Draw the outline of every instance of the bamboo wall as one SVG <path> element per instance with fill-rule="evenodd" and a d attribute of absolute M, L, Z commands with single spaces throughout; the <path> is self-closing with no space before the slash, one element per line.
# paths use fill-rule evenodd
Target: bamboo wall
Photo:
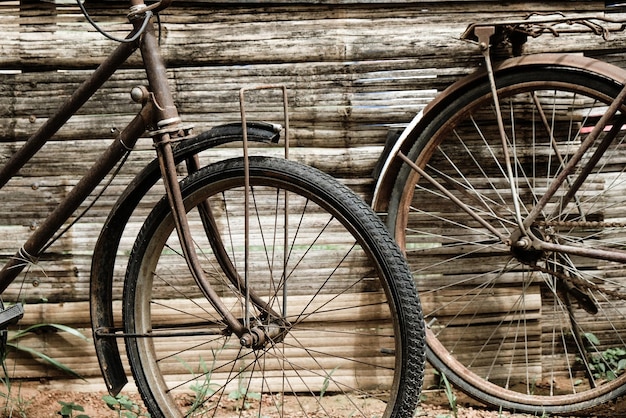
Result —
<path fill-rule="evenodd" d="M 242 0 L 219 3 L 201 0 L 178 2 L 162 15 L 162 45 L 180 114 L 199 132 L 219 124 L 239 120 L 238 90 L 245 86 L 273 83 L 285 84 L 289 90 L 292 158 L 325 170 L 341 179 L 368 199 L 373 185 L 372 171 L 390 130 L 403 126 L 441 90 L 481 62 L 476 47 L 458 39 L 469 23 L 486 19 L 523 17 L 532 11 L 590 15 L 604 12 L 604 2 L 592 1 L 499 2 L 493 1 L 383 2 L 336 0 L 261 3 Z M 72 2 L 4 1 L 0 5 L 0 159 L 5 159 L 35 130 L 116 44 L 92 30 Z M 10 257 L 33 229 L 78 180 L 80 172 L 86 169 L 113 136 L 115 129 L 123 127 L 139 109 L 128 96 L 132 87 L 145 83 L 136 55 L 4 189 L 0 193 L 0 258 Z M 29 302 L 24 323 L 59 322 L 82 329 L 89 335 L 87 306 L 90 254 L 108 209 L 135 172 L 155 155 L 149 139 L 144 139 L 119 176 L 85 217 L 50 248 L 50 252 L 8 292 Z M 626 46 L 626 35 L 618 34 L 608 41 L 588 35 L 532 40 L 528 52 L 553 51 L 584 52 L 626 66 L 621 53 Z M 46 334 L 26 342 L 67 363 L 86 378 L 100 375 L 91 345 L 57 334 Z M 116 36 L 125 36 L 126 2 L 92 1 L 86 3 L 97 21 Z M 281 122 L 281 106 L 278 93 L 251 93 L 248 118 Z M 55 378 L 58 372 L 26 358 L 19 363 L 17 375 L 29 378 Z M 140 224 L 139 218 L 130 227 L 123 248 L 128 249 Z M 219 149 L 210 158 L 221 158 L 241 152 L 236 148 Z M 121 259 L 117 274 L 124 271 Z"/>

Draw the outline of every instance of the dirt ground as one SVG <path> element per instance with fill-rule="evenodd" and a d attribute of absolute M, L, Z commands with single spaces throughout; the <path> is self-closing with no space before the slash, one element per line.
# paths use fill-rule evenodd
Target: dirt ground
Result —
<path fill-rule="evenodd" d="M 13 387 L 13 396 L 9 403 L 10 407 L 0 417 L 16 417 L 39 418 L 61 417 L 62 402 L 77 407 L 84 408 L 84 413 L 74 409 L 73 415 L 67 415 L 75 418 L 82 414 L 91 418 L 110 417 L 127 417 L 109 408 L 103 398 L 106 394 L 100 391 L 76 390 L 76 385 L 68 385 L 66 391 L 56 385 L 29 382 L 20 384 L 18 388 Z M 443 391 L 433 390 L 423 391 L 423 402 L 416 412 L 416 417 L 453 418 L 530 418 L 534 415 L 522 414 L 515 414 L 504 411 L 499 411 L 487 408 L 457 393 L 457 408 L 456 415 L 451 408 Z M 608 405 L 596 413 L 583 415 L 601 418 L 606 417 L 621 417 L 626 416 L 626 402 L 622 402 L 615 405 Z M 132 392 L 127 395 L 128 405 L 142 405 L 139 395 Z"/>

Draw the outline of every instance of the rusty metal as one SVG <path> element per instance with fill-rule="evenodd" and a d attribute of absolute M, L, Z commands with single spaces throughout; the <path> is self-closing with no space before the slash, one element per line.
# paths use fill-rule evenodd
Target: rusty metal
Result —
<path fill-rule="evenodd" d="M 288 103 L 287 86 L 280 84 L 271 84 L 267 85 L 262 85 L 245 87 L 239 90 L 240 112 L 243 133 L 244 149 L 244 153 L 247 146 L 248 142 L 246 125 L 247 127 L 247 115 L 245 94 L 250 91 L 265 90 L 278 90 L 282 91 L 283 109 L 284 146 L 285 151 L 284 155 L 286 159 L 289 159 L 290 135 L 290 129 L 288 107 Z"/>
<path fill-rule="evenodd" d="M 216 336 L 223 335 L 223 332 L 219 331 L 213 331 L 208 327 L 209 323 L 200 323 L 196 324 L 192 324 L 199 327 L 204 326 L 207 328 L 203 329 L 191 331 L 182 331 L 178 330 L 172 331 L 155 330 L 145 333 L 133 333 L 121 332 L 121 329 L 98 329 L 95 333 L 98 338 L 110 338 L 121 339 L 130 337 L 135 338 L 143 338 L 150 339 L 167 337 L 170 338 L 175 338 L 189 336 Z"/>
<path fill-rule="evenodd" d="M 475 220 L 501 240 L 504 243 L 509 243 L 509 238 L 503 234 L 476 213 L 473 209 L 466 205 L 455 196 L 446 188 L 422 169 L 410 159 L 402 153 L 398 153 L 398 157 L 427 181 L 433 185 L 440 192 Z"/>
<path fill-rule="evenodd" d="M 157 153 L 167 195 L 180 243 L 191 274 L 194 279 L 205 296 L 211 304 L 219 313 L 235 334 L 240 337 L 244 334 L 244 330 L 240 322 L 229 310 L 212 287 L 205 275 L 195 250 L 191 233 L 187 219 L 186 212 L 182 198 L 178 181 L 171 143 L 167 141 L 167 134 L 164 134 L 161 142 L 156 145 Z"/>
<path fill-rule="evenodd" d="M 226 250 L 220 233 L 209 201 L 205 200 L 198 205 L 198 209 L 205 233 L 205 235 L 210 244 L 216 258 L 225 275 L 231 283 L 238 291 L 248 295 L 251 301 L 260 311 L 265 313 L 267 317 L 277 319 L 283 316 L 273 310 L 268 302 L 264 301 L 254 290 L 250 288 L 238 272 Z M 185 161 L 190 174 L 200 169 L 199 155 L 195 154 Z"/>
<path fill-rule="evenodd" d="M 29 263 L 35 262 L 41 250 L 113 168 L 134 146 L 139 137 L 149 128 L 157 132 L 154 138 L 166 190 L 177 224 L 177 231 L 184 245 L 186 258 L 192 274 L 210 302 L 215 306 L 227 322 L 229 329 L 241 337 L 244 333 L 241 322 L 228 311 L 203 275 L 198 259 L 194 252 L 179 187 L 170 139 L 186 133 L 180 126 L 180 120 L 170 91 L 164 64 L 160 55 L 152 21 L 137 42 L 120 43 L 114 51 L 50 118 L 25 143 L 0 170 L 0 188 L 28 162 L 43 146 L 115 72 L 133 53 L 137 48 L 141 49 L 150 89 L 150 99 L 144 103 L 141 111 L 116 137 L 111 144 L 67 196 L 33 233 L 15 255 L 8 261 L 0 272 L 0 292 L 6 289 L 9 285 Z M 107 335 L 107 325 L 93 328 L 98 357 L 108 389 L 115 394 L 127 383 L 116 343 L 108 338 L 100 338 L 99 335 Z M 92 309 L 95 324 L 112 324 L 112 313 L 105 305 L 110 305 L 112 296 L 111 289 L 103 288 L 92 281 L 91 296 L 100 293 L 96 309 Z M 157 12 L 169 6 L 172 0 L 163 0 L 148 7 L 143 7 L 143 0 L 131 0 L 135 15 L 151 10 Z M 129 37 L 137 33 L 143 25 L 144 19 L 133 19 L 134 28 Z"/>
<path fill-rule="evenodd" d="M 610 122 L 624 105 L 626 98 L 626 84 L 622 89 L 576 152 L 568 161 L 545 193 L 526 217 L 522 218 L 518 200 L 518 194 L 508 148 L 508 141 L 500 111 L 496 82 L 496 74 L 499 69 L 492 66 L 490 54 L 490 39 L 496 32 L 496 27 L 491 25 L 478 25 L 473 28 L 473 34 L 477 39 L 486 64 L 484 73 L 479 76 L 471 76 L 460 83 L 470 84 L 474 78 L 486 77 L 489 82 L 494 104 L 503 153 L 515 211 L 515 218 L 521 235 L 519 239 L 522 243 L 524 237 L 528 237 L 530 247 L 536 250 L 557 252 L 626 263 L 626 252 L 609 249 L 581 247 L 548 242 L 536 237 L 531 229 L 543 209 L 565 181 L 570 181 L 569 177 L 583 156 L 598 139 Z M 506 237 L 457 199 L 451 193 L 406 156 L 400 147 L 395 155 L 452 201 L 496 236 L 505 244 L 512 245 L 511 237 Z M 600 143 L 599 148 L 573 181 L 563 204 L 567 204 L 575 195 L 580 185 L 589 174 L 604 149 L 617 134 L 625 119 L 621 117 L 611 129 L 606 139 Z M 574 58 L 570 61 L 582 68 L 589 66 L 584 60 Z M 615 71 L 609 66 L 600 66 L 607 72 Z M 559 63 L 558 55 L 549 63 Z M 625 80 L 623 72 L 616 80 Z M 445 101 L 445 92 L 439 100 Z M 460 86 L 455 86 L 452 91 L 456 91 Z M 521 59 L 513 61 L 519 63 Z"/>
<path fill-rule="evenodd" d="M 12 258 L 8 261 L 0 272 L 0 292 L 4 291 L 8 286 L 28 264 L 35 261 L 41 250 L 54 234 L 117 163 L 145 130 L 149 108 L 145 107 L 116 139 L 60 205 L 41 224 Z M 0 189 L 4 186 L 46 143 L 87 101 L 139 47 L 139 42 L 121 43 L 98 67 L 91 76 L 80 85 L 77 89 L 61 106 L 24 144 L 0 169 Z M 132 35 L 139 30 L 139 25 L 135 25 Z"/>
<path fill-rule="evenodd" d="M 95 71 L 88 79 L 84 81 L 59 109 L 56 113 L 47 120 L 0 169 L 0 189 L 4 186 L 12 176 L 16 174 L 69 119 L 72 115 L 78 111 L 86 102 L 134 52 L 138 48 L 138 44 L 120 44 L 114 51 Z"/>
<path fill-rule="evenodd" d="M 495 32 L 495 27 L 491 26 L 484 26 L 476 28 L 475 32 L 478 37 L 479 45 L 486 65 L 486 69 L 491 91 L 501 144 L 503 153 L 503 157 L 509 182 L 509 186 L 512 194 L 512 202 L 514 207 L 515 219 L 517 224 L 524 235 L 528 233 L 524 227 L 521 211 L 519 203 L 517 187 L 513 171 L 510 152 L 509 153 L 508 138 L 504 126 L 492 63 L 490 51 L 490 38 Z"/>
<path fill-rule="evenodd" d="M 583 183 L 592 172 L 594 168 L 610 145 L 620 132 L 626 121 L 626 115 L 620 113 L 612 124 L 612 126 L 597 145 L 591 157 L 584 157 L 587 161 L 578 174 L 576 178 L 572 181 L 567 177 L 569 184 L 568 190 L 560 200 L 558 207 L 554 209 L 551 217 L 555 217 L 557 212 L 562 212 L 563 210 L 572 199 L 576 201 L 576 205 L 580 208 L 580 203 L 577 194 Z M 579 209 L 582 219 L 585 220 L 585 214 Z M 597 124 L 604 123 L 606 126 L 607 120 L 601 121 Z M 597 131 L 595 135 L 599 136 L 601 132 Z M 594 133 L 595 127 L 592 133 Z"/>
<path fill-rule="evenodd" d="M 622 263 L 626 263 L 626 251 L 615 249 L 592 248 L 586 247 L 580 247 L 572 245 L 568 245 L 552 243 L 537 239 L 533 241 L 533 248 L 545 251 L 555 252 L 591 258 Z"/>
<path fill-rule="evenodd" d="M 250 191 L 249 154 L 247 130 L 247 118 L 245 94 L 249 91 L 256 90 L 273 90 L 278 89 L 282 91 L 283 105 L 283 119 L 285 132 L 284 151 L 285 158 L 289 159 L 289 123 L 287 90 L 285 85 L 261 85 L 259 86 L 241 88 L 239 92 L 240 109 L 243 137 L 244 181 L 245 192 L 244 197 L 244 288 L 246 302 L 244 308 L 244 326 L 251 331 L 241 338 L 242 345 L 247 346 L 252 346 L 254 341 L 258 341 L 254 334 L 250 321 L 250 303 L 252 297 L 248 283 L 249 271 L 249 238 L 250 230 L 249 223 L 250 216 L 249 211 Z M 287 262 L 288 234 L 288 196 L 286 192 L 284 202 L 285 206 L 284 223 L 284 243 L 283 247 L 285 252 L 283 259 Z M 283 287 L 283 299 L 282 316 L 287 317 L 286 308 L 287 286 Z"/>
<path fill-rule="evenodd" d="M 151 115 L 152 105 L 146 105 L 142 110 L 117 137 L 66 197 L 55 209 L 38 227 L 31 235 L 20 250 L 6 263 L 0 272 L 0 293 L 4 291 L 28 264 L 34 261 L 41 250 L 80 205 L 128 151 L 128 147 L 132 147 L 140 136 L 145 130 L 145 126 Z"/>
<path fill-rule="evenodd" d="M 114 51 L 72 95 L 12 157 L 0 170 L 0 188 L 19 171 L 67 121 L 137 49 L 141 49 L 149 85 L 148 89 L 140 88 L 132 93 L 133 98 L 142 103 L 142 110 L 116 137 L 111 144 L 68 195 L 34 232 L 0 272 L 0 292 L 4 290 L 29 263 L 36 262 L 40 252 L 54 235 L 113 168 L 134 146 L 139 137 L 149 128 L 153 136 L 161 173 L 183 251 L 192 276 L 209 301 L 219 312 L 227 324 L 227 331 L 235 333 L 242 341 L 256 346 L 266 339 L 281 333 L 271 328 L 244 328 L 240 320 L 232 315 L 205 277 L 193 245 L 179 186 L 172 143 L 187 137 L 190 128 L 182 127 L 170 90 L 164 63 L 160 54 L 154 28 L 152 24 L 147 25 L 138 42 L 121 43 Z M 112 394 L 118 393 L 127 382 L 116 341 L 121 335 L 113 327 L 112 296 L 111 287 L 92 279 L 90 295 L 95 302 L 91 308 L 96 350 L 106 384 Z M 171 5 L 171 0 L 164 0 L 146 7 L 142 0 L 131 0 L 132 9 L 129 18 L 133 21 L 134 29 L 129 38 L 144 28 L 145 19 L 139 19 L 140 15 L 148 16 L 147 11 L 157 12 Z M 272 320 L 281 318 L 259 297 L 246 289 L 250 300 L 266 312 Z M 287 141 L 285 149 L 288 156 L 288 117 L 285 109 L 286 133 Z M 241 281 L 235 272 L 230 274 L 233 283 Z M 263 332 L 260 338 L 249 338 L 259 330 Z M 208 229 L 209 233 L 217 233 L 217 228 Z M 247 137 L 247 130 L 244 123 L 243 135 Z"/>
<path fill-rule="evenodd" d="M 196 283 L 207 299 L 223 318 L 233 332 L 240 338 L 244 333 L 244 328 L 241 323 L 221 300 L 206 277 L 195 250 L 180 189 L 171 141 L 173 135 L 180 130 L 180 119 L 170 90 L 164 63 L 159 51 L 157 38 L 153 27 L 149 26 L 144 34 L 141 50 L 155 108 L 153 125 L 160 133 L 153 137 L 166 193 L 172 213 L 178 237 L 190 272 Z"/>
<path fill-rule="evenodd" d="M 181 121 L 177 111 L 169 84 L 165 65 L 161 56 L 155 29 L 153 25 L 149 25 L 146 29 L 142 41 L 140 49 L 149 85 L 149 89 L 152 95 L 155 106 L 155 113 L 154 128 L 159 129 L 163 129 L 167 127 L 177 126 Z"/>
<path fill-rule="evenodd" d="M 611 33 L 622 32 L 626 29 L 626 19 L 614 19 L 598 16 L 576 16 L 568 17 L 559 13 L 548 14 L 533 13 L 523 19 L 472 23 L 462 35 L 460 39 L 472 42 L 478 38 L 478 32 L 485 27 L 493 27 L 495 32 L 491 39 L 491 46 L 510 45 L 513 56 L 519 56 L 523 54 L 523 49 L 529 38 L 538 38 L 546 33 L 558 38 L 561 34 L 574 34 L 591 33 L 601 37 L 605 40 L 609 39 Z"/>
<path fill-rule="evenodd" d="M 33 233 L 25 243 L 0 271 L 0 292 L 4 291 L 29 263 L 35 262 L 40 252 L 55 233 L 97 186 L 100 182 L 121 159 L 143 133 L 153 117 L 153 106 L 144 106 L 140 112 L 119 135 L 67 196 Z M 0 170 L 0 188 L 28 162 L 45 144 L 86 102 L 140 46 L 139 41 L 130 43 L 121 43 L 103 62 L 88 79 L 84 81 L 72 95 L 64 103 L 23 145 Z M 135 22 L 132 34 L 138 31 L 141 22 Z M 154 80 L 160 76 L 158 72 L 152 70 L 151 75 Z M 153 48 L 152 44 L 146 48 Z M 147 47 L 141 45 L 142 49 Z"/>
<path fill-rule="evenodd" d="M 548 227 L 559 227 L 570 228 L 574 227 L 594 229 L 603 228 L 626 228 L 626 223 L 622 222 L 613 222 L 591 221 L 562 221 L 559 220 L 555 221 L 539 221 L 534 223 L 535 226 Z"/>
<path fill-rule="evenodd" d="M 115 396 L 126 384 L 127 380 L 119 349 L 118 338 L 123 338 L 123 333 L 117 328 L 114 316 L 117 310 L 113 305 L 113 287 L 115 262 L 126 225 L 140 203 L 142 197 L 160 181 L 161 177 L 157 161 L 153 159 L 134 179 L 122 193 L 111 210 L 93 250 L 89 296 L 94 344 L 103 377 L 110 393 Z M 240 127 L 235 124 L 227 124 L 213 128 L 209 131 L 192 138 L 187 139 L 176 145 L 175 152 L 176 163 L 180 164 L 193 159 L 200 150 L 210 149 L 223 144 L 240 142 L 242 136 Z M 268 124 L 249 123 L 249 140 L 266 143 L 276 142 L 277 138 L 274 125 Z M 276 314 L 267 309 L 262 309 L 262 302 L 258 305 L 260 310 L 269 313 L 268 318 L 281 318 Z"/>
<path fill-rule="evenodd" d="M 599 292 L 616 299 L 626 300 L 626 291 L 621 292 L 616 290 L 606 288 L 598 285 L 590 281 L 586 280 L 570 275 L 565 274 L 548 268 L 542 267 L 537 264 L 530 266 L 532 270 L 551 275 L 566 282 L 570 283 L 580 288 L 585 288 L 583 289 Z"/>
<path fill-rule="evenodd" d="M 485 68 L 480 68 L 475 72 L 457 81 L 448 87 L 427 105 L 425 109 L 412 120 L 400 137 L 393 145 L 389 153 L 385 155 L 381 164 L 382 168 L 375 187 L 372 203 L 373 208 L 378 211 L 384 211 L 394 186 L 395 181 L 401 166 L 401 162 L 397 157 L 399 152 L 407 154 L 412 147 L 422 129 L 430 123 L 448 103 L 452 99 L 483 80 L 487 77 Z M 542 53 L 511 58 L 496 64 L 493 69 L 496 79 L 499 73 L 508 71 L 516 67 L 520 72 L 533 66 L 552 65 L 570 67 L 593 72 L 598 75 L 609 79 L 626 81 L 626 70 L 611 64 L 580 55 L 556 53 Z"/>
<path fill-rule="evenodd" d="M 144 4 L 144 0 L 131 0 L 131 11 L 128 16 L 130 20 L 131 19 L 135 18 L 137 15 L 145 13 L 146 11 L 150 11 L 154 13 L 157 13 L 167 8 L 172 4 L 173 0 L 162 0 L 147 6 Z"/>
<path fill-rule="evenodd" d="M 536 92 L 533 92 L 532 97 L 533 102 L 541 120 L 543 126 L 549 138 L 551 146 L 560 165 L 561 166 L 565 166 L 566 162 L 560 151 L 552 129 L 548 120 L 548 118 L 541 104 Z M 573 195 L 573 197 L 579 210 L 580 215 L 584 220 L 585 214 L 580 210 L 581 206 L 578 196 Z M 603 141 L 608 148 L 608 146 L 615 136 L 608 135 Z M 565 180 L 572 191 L 572 181 L 569 175 L 565 179 Z M 606 148 L 599 147 L 603 149 L 601 153 L 595 152 L 599 159 Z M 561 210 L 567 205 L 562 203 L 561 202 L 559 209 Z M 565 198 L 566 202 L 570 202 L 570 198 Z M 575 190 L 578 190 L 579 186 L 575 186 Z M 587 174 L 583 177 L 586 178 Z"/>
<path fill-rule="evenodd" d="M 558 37 L 562 34 L 589 33 L 596 35 L 608 40 L 611 33 L 622 32 L 626 30 L 626 19 L 620 18 L 613 19 L 603 16 L 573 16 L 569 17 L 562 14 L 553 14 L 545 15 L 533 12 L 524 19 L 513 19 L 498 21 L 481 22 L 470 24 L 460 38 L 464 40 L 476 40 L 476 31 L 483 27 L 491 26 L 496 29 L 498 38 L 495 43 L 511 39 L 515 34 L 535 38 L 547 34 Z"/>
<path fill-rule="evenodd" d="M 574 170 L 585 154 L 596 141 L 603 132 L 610 121 L 623 106 L 626 99 L 626 85 L 625 85 L 594 127 L 589 135 L 581 144 L 577 150 L 570 158 L 567 165 L 561 170 L 539 201 L 528 215 L 524 221 L 524 227 L 527 228 L 537 219 L 543 209 L 561 186 L 564 181 Z M 589 173 L 592 167 L 585 165 L 585 172 L 581 173 L 578 178 L 582 180 L 575 182 L 579 185 L 567 196 L 569 201 L 573 193 L 577 191 L 580 184 Z M 617 127 L 612 127 L 613 135 L 616 135 L 621 125 L 618 124 Z M 620 262 L 626 262 L 625 258 Z"/>

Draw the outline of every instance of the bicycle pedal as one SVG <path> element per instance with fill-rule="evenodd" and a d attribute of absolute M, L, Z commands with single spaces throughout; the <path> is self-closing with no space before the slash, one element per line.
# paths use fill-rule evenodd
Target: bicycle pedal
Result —
<path fill-rule="evenodd" d="M 21 303 L 18 303 L 8 308 L 0 311 L 0 328 L 4 328 L 7 326 L 15 323 L 23 317 L 24 311 L 23 307 Z"/>

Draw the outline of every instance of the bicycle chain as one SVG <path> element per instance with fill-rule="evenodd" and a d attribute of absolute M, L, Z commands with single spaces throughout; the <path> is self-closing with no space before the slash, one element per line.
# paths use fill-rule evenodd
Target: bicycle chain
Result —
<path fill-rule="evenodd" d="M 600 292 L 608 296 L 623 300 L 626 300 L 626 294 L 615 290 L 610 290 L 598 285 L 582 279 L 543 267 L 536 264 L 531 267 L 535 270 L 539 271 L 569 282 L 584 289 Z M 548 227 L 569 227 L 598 228 L 607 228 L 626 227 L 626 223 L 614 222 L 584 221 L 538 221 L 533 224 L 537 226 Z"/>

